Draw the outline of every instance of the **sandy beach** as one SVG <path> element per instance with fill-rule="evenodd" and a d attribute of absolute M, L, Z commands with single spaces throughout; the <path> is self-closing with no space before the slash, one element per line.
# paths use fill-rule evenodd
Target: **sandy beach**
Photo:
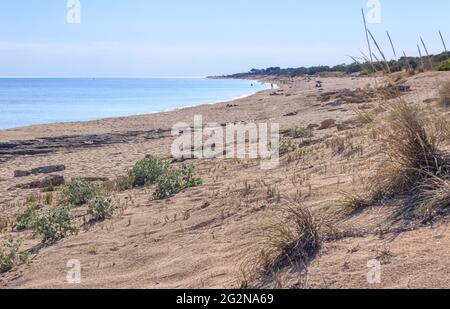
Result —
<path fill-rule="evenodd" d="M 123 213 L 41 249 L 25 263 L 0 276 L 0 288 L 237 288 L 243 286 L 245 263 L 258 253 L 258 233 L 264 224 L 283 213 L 283 199 L 298 200 L 316 216 L 342 232 L 339 237 L 325 241 L 320 252 L 309 264 L 306 288 L 373 288 L 367 280 L 367 262 L 373 259 L 384 257 L 382 288 L 450 288 L 450 234 L 445 219 L 431 226 L 390 219 L 397 205 L 385 205 L 371 208 L 349 217 L 336 216 L 344 192 L 364 191 L 366 177 L 372 174 L 381 154 L 381 142 L 372 138 L 374 129 L 382 127 L 387 114 L 386 107 L 400 98 L 381 98 L 376 90 L 388 84 L 387 77 L 360 77 L 356 76 L 271 79 L 261 77 L 262 81 L 275 83 L 280 88 L 267 90 L 235 101 L 187 108 L 163 113 L 85 122 L 40 125 L 0 131 L 0 216 L 6 221 L 15 217 L 29 195 L 44 195 L 41 189 L 27 189 L 27 184 L 45 179 L 49 174 L 42 174 L 14 177 L 15 171 L 27 171 L 45 166 L 64 165 L 66 169 L 51 174 L 61 176 L 67 181 L 83 178 L 111 179 L 124 174 L 139 160 L 150 154 L 171 160 L 172 126 L 180 122 L 192 123 L 195 115 L 201 115 L 204 121 L 222 124 L 235 123 L 279 123 L 282 135 L 298 144 L 298 149 L 282 157 L 280 166 L 270 171 L 260 170 L 259 160 L 192 160 L 204 182 L 201 186 L 188 189 L 165 201 L 151 200 L 154 187 L 137 188 L 113 194 L 123 207 Z M 449 72 L 429 72 L 410 76 L 400 76 L 394 83 L 408 89 L 401 93 L 401 99 L 444 116 L 449 113 L 436 105 L 439 83 L 450 80 Z M 279 273 L 279 280 L 259 283 L 265 287 L 298 287 L 299 273 L 292 269 L 287 269 Z M 82 282 L 76 286 L 66 283 L 67 262 L 72 259 L 80 260 L 82 267 Z M 23 248 L 31 248 L 40 242 L 28 232 L 14 232 L 8 224 L 0 237 L 18 236 L 24 239 Z M 291 130 L 299 127 L 312 129 L 314 136 L 309 138 L 291 138 Z M 86 208 L 76 208 L 77 217 L 82 221 Z M 371 114 L 371 121 L 362 121 L 361 114 Z"/>

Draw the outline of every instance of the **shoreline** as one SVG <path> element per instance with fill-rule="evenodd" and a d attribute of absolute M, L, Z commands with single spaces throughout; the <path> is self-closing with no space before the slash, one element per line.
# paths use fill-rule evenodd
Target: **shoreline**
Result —
<path fill-rule="evenodd" d="M 268 89 L 259 90 L 255 92 L 248 94 L 240 96 L 227 100 L 218 101 L 210 103 L 208 103 L 196 104 L 187 106 L 170 108 L 167 110 L 162 112 L 158 112 L 148 113 L 149 114 L 168 113 L 167 112 L 179 111 L 185 109 L 197 107 L 202 106 L 210 106 L 218 104 L 229 103 L 250 97 L 264 91 L 271 90 L 271 89 L 267 82 L 263 82 L 258 80 L 248 80 L 250 81 L 257 82 L 264 85 L 267 85 Z M 243 79 L 235 79 L 238 80 L 245 80 Z M 278 88 L 273 88 L 276 89 L 280 89 Z M 278 87 L 278 85 L 275 86 Z M 209 78 L 208 76 L 207 79 Z"/>
<path fill-rule="evenodd" d="M 1 134 L 7 132 L 27 129 L 29 128 L 31 129 L 36 127 L 52 125 L 66 125 L 88 123 L 118 119 L 124 119 L 132 117 L 146 116 L 153 115 L 168 113 L 193 108 L 204 106 L 211 106 L 226 103 L 230 103 L 253 96 L 261 92 L 271 90 L 270 83 L 259 79 L 233 79 L 236 80 L 244 80 L 256 83 L 262 84 L 267 89 L 258 90 L 251 93 L 229 99 L 222 100 L 209 103 L 202 103 L 196 104 L 177 107 L 171 107 L 165 110 L 161 111 L 149 112 L 120 116 L 108 117 L 102 117 L 97 119 L 85 120 L 74 121 L 60 122 L 53 122 L 34 124 L 9 128 L 0 129 L 0 142 L 1 140 Z M 279 86 L 274 84 L 274 89 L 279 89 Z M 208 77 L 204 78 L 198 78 L 201 79 L 211 79 Z M 226 77 L 221 79 L 226 80 Z"/>

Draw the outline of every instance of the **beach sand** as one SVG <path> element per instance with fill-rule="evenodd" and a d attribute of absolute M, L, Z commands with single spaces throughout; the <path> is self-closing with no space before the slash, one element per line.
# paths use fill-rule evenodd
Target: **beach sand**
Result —
<path fill-rule="evenodd" d="M 0 198 L 1 216 L 12 218 L 26 197 L 40 191 L 16 187 L 47 177 L 43 175 L 15 178 L 14 171 L 64 164 L 66 171 L 56 173 L 67 180 L 88 177 L 113 178 L 126 172 L 137 161 L 150 154 L 168 158 L 173 140 L 170 131 L 173 125 L 180 122 L 192 123 L 195 115 L 201 115 L 204 122 L 227 123 L 279 123 L 284 136 L 295 127 L 314 127 L 314 136 L 311 141 L 296 140 L 302 145 L 298 151 L 283 157 L 280 166 L 270 171 L 260 170 L 259 160 L 192 160 L 204 180 L 204 185 L 189 189 L 165 201 L 152 201 L 153 187 L 131 190 L 114 195 L 124 206 L 124 213 L 42 249 L 27 262 L 0 276 L 0 287 L 8 288 L 234 288 L 242 285 L 242 265 L 258 252 L 257 237 L 265 222 L 281 214 L 282 210 L 280 199 L 296 197 L 318 217 L 327 218 L 339 207 L 342 191 L 353 192 L 363 188 L 365 177 L 371 173 L 380 154 L 380 144 L 369 138 L 373 124 L 358 123 L 358 113 L 373 113 L 378 120 L 385 116 L 380 98 L 358 97 L 352 90 L 383 86 L 386 82 L 385 78 L 353 77 L 317 77 L 310 80 L 303 78 L 270 80 L 278 85 L 280 89 L 268 90 L 231 102 L 194 107 L 163 113 L 85 122 L 41 125 L 0 131 Z M 370 209 L 357 215 L 334 222 L 337 228 L 361 232 L 348 237 L 324 243 L 321 251 L 308 268 L 307 288 L 369 288 L 450 287 L 450 234 L 444 222 L 431 227 L 420 227 L 399 233 L 389 232 L 382 238 L 377 231 L 399 226 L 388 219 L 395 207 L 389 205 Z M 404 100 L 437 109 L 429 100 L 437 97 L 438 82 L 450 79 L 450 73 L 429 72 L 406 78 L 400 83 L 411 86 L 411 91 L 403 95 Z M 382 254 L 390 257 L 383 267 L 382 284 L 372 285 L 367 282 L 368 262 Z M 77 286 L 66 283 L 67 262 L 73 259 L 81 261 L 82 281 Z M 295 287 L 299 279 L 296 271 L 285 271 L 277 284 L 270 282 L 265 286 Z M 7 227 L 1 238 L 11 235 L 25 239 L 23 249 L 39 244 L 28 232 L 14 233 Z M 348 88 L 353 96 L 339 101 L 328 98 Z M 336 122 L 328 128 L 318 129 L 323 122 L 330 119 Z M 76 210 L 81 218 L 86 209 L 82 207 Z M 336 141 L 342 141 L 343 149 L 336 149 Z M 321 88 L 316 87 L 319 80 L 323 83 Z"/>

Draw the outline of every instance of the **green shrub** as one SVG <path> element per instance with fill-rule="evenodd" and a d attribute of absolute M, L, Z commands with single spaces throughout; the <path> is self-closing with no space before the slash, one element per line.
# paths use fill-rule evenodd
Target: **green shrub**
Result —
<path fill-rule="evenodd" d="M 183 188 L 183 184 L 182 177 L 180 170 L 174 169 L 168 169 L 161 175 L 160 175 L 156 181 L 156 190 L 154 193 L 154 197 L 158 199 L 164 199 L 169 197 L 180 192 Z"/>
<path fill-rule="evenodd" d="M 18 259 L 22 260 L 24 260 L 19 257 L 19 248 L 21 244 L 21 242 L 20 241 L 16 241 L 11 238 L 4 241 L 2 246 L 0 248 L 0 273 L 4 273 L 7 272 L 12 269 L 13 266 L 17 263 Z"/>
<path fill-rule="evenodd" d="M 65 207 L 52 208 L 42 215 L 38 217 L 33 225 L 33 231 L 35 236 L 39 235 L 43 238 L 42 242 L 44 243 L 56 241 L 63 238 L 69 234 L 76 233 L 78 230 L 71 225 L 72 217 L 69 207 L 65 206 Z"/>
<path fill-rule="evenodd" d="M 312 138 L 314 135 L 312 130 L 307 128 L 296 128 L 292 130 L 292 137 L 297 139 L 298 138 Z"/>
<path fill-rule="evenodd" d="M 13 228 L 18 231 L 22 231 L 27 229 L 31 229 L 36 220 L 37 216 L 38 205 L 35 203 L 30 203 L 24 211 L 17 214 L 16 219 Z"/>
<path fill-rule="evenodd" d="M 182 190 L 188 188 L 197 186 L 202 184 L 202 179 L 195 176 L 195 169 L 193 165 L 188 165 L 190 166 L 183 165 L 181 169 L 177 169 L 169 168 L 157 179 L 156 184 L 156 189 L 154 195 L 155 198 L 160 199 L 164 199 L 178 193 Z"/>
<path fill-rule="evenodd" d="M 101 197 L 97 197 L 89 204 L 89 208 L 88 213 L 93 216 L 95 220 L 100 221 L 101 221 L 112 218 L 114 214 L 118 207 L 116 203 L 110 198 Z"/>
<path fill-rule="evenodd" d="M 190 164 L 192 165 L 183 165 L 181 171 L 183 185 L 185 188 L 194 187 L 201 185 L 202 185 L 203 181 L 200 177 L 196 177 L 195 174 L 195 169 L 194 165 Z"/>
<path fill-rule="evenodd" d="M 280 142 L 279 149 L 279 155 L 282 156 L 286 154 L 296 150 L 298 148 L 296 144 L 289 140 L 283 140 Z"/>
<path fill-rule="evenodd" d="M 133 177 L 133 185 L 136 187 L 143 186 L 147 184 L 151 184 L 155 183 L 159 176 L 163 174 L 168 168 L 169 164 L 165 161 L 157 157 L 153 156 L 147 156 L 146 158 L 136 163 L 134 167 L 129 171 L 129 176 Z"/>
<path fill-rule="evenodd" d="M 70 205 L 79 206 L 85 204 L 91 200 L 91 199 L 97 195 L 99 189 L 97 185 L 91 182 L 79 180 L 80 181 L 75 181 L 70 183 L 66 185 L 62 188 L 62 194 L 65 199 Z"/>
<path fill-rule="evenodd" d="M 450 71 L 450 59 L 448 60 L 443 62 L 438 65 L 436 69 L 439 71 Z"/>

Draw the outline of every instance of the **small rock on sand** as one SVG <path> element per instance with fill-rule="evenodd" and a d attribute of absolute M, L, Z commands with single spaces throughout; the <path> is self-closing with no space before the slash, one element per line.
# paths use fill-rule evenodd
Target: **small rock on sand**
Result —
<path fill-rule="evenodd" d="M 17 178 L 31 176 L 31 175 L 48 174 L 64 171 L 66 169 L 65 165 L 52 165 L 48 166 L 40 167 L 27 171 L 16 170 L 14 173 L 14 177 Z"/>
<path fill-rule="evenodd" d="M 63 176 L 55 175 L 51 175 L 44 178 L 46 179 L 34 181 L 26 184 L 22 184 L 15 187 L 13 188 L 24 189 L 42 189 L 52 187 L 58 187 L 65 184 L 65 180 Z"/>
<path fill-rule="evenodd" d="M 331 128 L 335 126 L 336 124 L 336 120 L 332 119 L 328 119 L 328 120 L 323 121 L 320 126 L 319 129 L 319 130 L 323 130 Z"/>

